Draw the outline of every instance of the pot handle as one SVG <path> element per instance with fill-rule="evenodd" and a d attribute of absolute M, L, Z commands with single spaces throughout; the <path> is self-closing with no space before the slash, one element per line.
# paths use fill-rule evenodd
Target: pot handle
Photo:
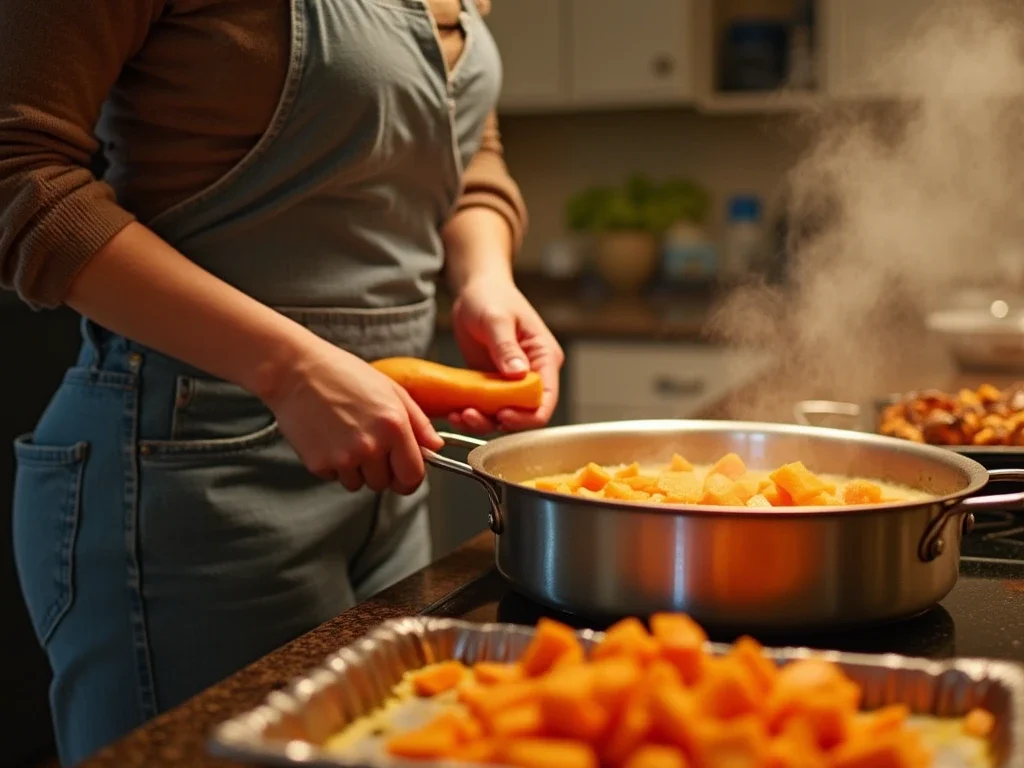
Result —
<path fill-rule="evenodd" d="M 814 426 L 809 416 L 843 416 L 851 418 L 859 418 L 861 414 L 861 408 L 857 404 L 845 402 L 822 400 L 806 400 L 795 403 L 793 413 L 797 424 L 804 426 Z"/>
<path fill-rule="evenodd" d="M 479 475 L 467 464 L 444 456 L 429 449 L 421 447 L 421 451 L 425 461 L 432 466 L 456 474 L 473 479 L 483 487 L 487 495 L 490 507 L 488 515 L 488 524 L 491 531 L 498 536 L 503 532 L 504 523 L 499 494 L 490 481 Z M 486 441 L 477 438 L 439 431 L 439 436 L 444 440 L 445 444 L 465 448 L 470 450 L 485 445 Z"/>
<path fill-rule="evenodd" d="M 920 542 L 918 554 L 922 562 L 931 562 L 944 552 L 946 544 L 942 537 L 942 533 L 948 520 L 955 516 L 964 516 L 964 528 L 969 531 L 974 525 L 974 512 L 997 511 L 1009 508 L 1024 509 L 1024 492 L 969 497 L 949 506 L 928 525 Z M 1000 469 L 989 471 L 990 482 L 1024 482 L 1024 469 Z"/>

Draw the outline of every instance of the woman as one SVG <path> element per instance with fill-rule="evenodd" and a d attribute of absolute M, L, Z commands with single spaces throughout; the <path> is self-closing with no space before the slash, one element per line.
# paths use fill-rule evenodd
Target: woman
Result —
<path fill-rule="evenodd" d="M 499 57 L 474 0 L 105 0 L 101 2 L 13 0 L 0 6 L 0 273 L 5 284 L 38 308 L 67 304 L 83 315 L 83 349 L 32 434 L 17 441 L 15 557 L 33 624 L 54 668 L 51 702 L 62 761 L 75 762 L 153 716 L 426 563 L 429 550 L 420 446 L 435 449 L 442 442 L 409 396 L 363 361 L 383 356 L 426 354 L 434 323 L 433 280 L 443 267 L 455 296 L 455 333 L 468 362 L 519 377 L 531 366 L 545 378 L 546 396 L 538 412 L 503 412 L 494 422 L 471 409 L 451 417 L 462 429 L 531 428 L 546 423 L 555 404 L 562 351 L 512 282 L 510 261 L 525 225 L 522 201 L 503 164 L 493 111 L 499 88 Z M 97 119 L 111 167 L 103 184 L 87 171 Z"/>

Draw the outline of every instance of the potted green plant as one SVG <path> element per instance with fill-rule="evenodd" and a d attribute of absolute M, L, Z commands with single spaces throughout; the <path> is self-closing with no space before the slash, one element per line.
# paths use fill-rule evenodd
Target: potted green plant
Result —
<path fill-rule="evenodd" d="M 572 231 L 593 237 L 593 256 L 595 269 L 614 291 L 627 294 L 639 291 L 650 279 L 657 268 L 660 239 L 668 228 L 680 221 L 699 223 L 704 220 L 708 207 L 708 194 L 695 184 L 686 180 L 672 180 L 658 184 L 640 174 L 631 176 L 621 188 L 598 186 L 583 190 L 570 200 L 567 209 L 567 224 Z"/>

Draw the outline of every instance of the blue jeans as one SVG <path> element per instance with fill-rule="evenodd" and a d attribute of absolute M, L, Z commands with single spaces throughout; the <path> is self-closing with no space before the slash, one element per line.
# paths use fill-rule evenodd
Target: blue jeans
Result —
<path fill-rule="evenodd" d="M 353 494 L 309 474 L 279 433 L 272 414 L 260 401 L 234 385 L 208 377 L 158 353 L 84 323 L 86 339 L 77 364 L 69 370 L 32 435 L 15 442 L 17 465 L 14 507 L 14 540 L 17 569 L 33 625 L 53 669 L 51 704 L 61 761 L 75 763 L 147 720 L 350 607 L 356 601 L 427 564 L 430 546 L 424 487 L 409 498 L 363 491 Z"/>

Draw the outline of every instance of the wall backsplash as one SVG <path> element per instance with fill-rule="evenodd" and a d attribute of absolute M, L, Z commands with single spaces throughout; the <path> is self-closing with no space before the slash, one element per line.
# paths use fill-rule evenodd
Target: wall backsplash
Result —
<path fill-rule="evenodd" d="M 762 196 L 772 217 L 774 197 L 780 182 L 803 150 L 805 134 L 795 117 L 787 115 L 761 116 L 707 116 L 687 110 L 545 115 L 505 115 L 500 118 L 507 163 L 521 187 L 530 211 L 530 229 L 519 261 L 520 269 L 536 268 L 544 244 L 565 233 L 564 212 L 567 199 L 579 189 L 595 183 L 617 184 L 633 171 L 659 178 L 675 175 L 688 176 L 707 187 L 714 201 L 709 229 L 713 237 L 720 232 L 728 196 L 746 191 Z"/>

